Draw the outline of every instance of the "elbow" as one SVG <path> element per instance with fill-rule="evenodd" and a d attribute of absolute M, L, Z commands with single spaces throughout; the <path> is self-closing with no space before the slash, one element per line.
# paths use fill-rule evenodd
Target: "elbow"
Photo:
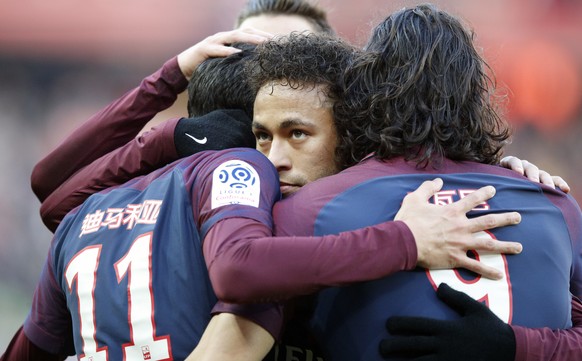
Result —
<path fill-rule="evenodd" d="M 33 192 L 42 203 L 50 193 L 50 191 L 47 187 L 47 181 L 46 183 L 47 178 L 45 173 L 42 167 L 38 163 L 33 169 L 31 175 L 30 181 L 31 185 L 31 188 Z"/>
<path fill-rule="evenodd" d="M 93 192 L 89 191 L 70 190 L 67 188 L 62 186 L 43 201 L 40 208 L 40 215 L 43 222 L 47 227 L 50 230 L 54 233 L 59 225 L 68 213 L 83 203 Z"/>
<path fill-rule="evenodd" d="M 48 208 L 44 202 L 40 208 L 40 214 L 42 221 L 49 230 L 53 233 L 55 232 L 62 219 L 65 215 L 57 215 L 58 211 L 53 208 Z"/>
<path fill-rule="evenodd" d="M 219 300 L 229 303 L 249 303 L 258 301 L 260 298 L 260 291 L 256 286 L 257 277 L 253 281 L 253 276 L 249 274 L 247 270 L 234 262 L 226 262 L 222 263 L 218 261 L 213 263 L 209 268 L 209 274 L 215 294 Z"/>

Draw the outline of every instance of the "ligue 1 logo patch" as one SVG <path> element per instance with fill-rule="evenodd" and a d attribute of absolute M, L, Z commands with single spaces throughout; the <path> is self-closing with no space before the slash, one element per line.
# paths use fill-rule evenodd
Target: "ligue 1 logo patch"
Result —
<path fill-rule="evenodd" d="M 259 206 L 260 192 L 260 179 L 257 172 L 252 166 L 245 162 L 240 160 L 230 160 L 222 164 L 214 170 L 211 200 L 212 200 L 211 207 L 213 209 L 226 205 L 233 204 L 247 205 L 257 207 Z"/>

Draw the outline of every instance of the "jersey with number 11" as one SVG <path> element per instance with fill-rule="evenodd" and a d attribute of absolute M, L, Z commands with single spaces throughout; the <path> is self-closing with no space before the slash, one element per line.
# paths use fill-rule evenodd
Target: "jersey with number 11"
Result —
<path fill-rule="evenodd" d="M 211 311 L 217 300 L 209 280 L 201 244 L 205 232 L 219 220 L 240 215 L 260 221 L 270 226 L 271 219 L 270 210 L 278 189 L 274 187 L 270 201 L 259 207 L 260 187 L 276 183 L 276 172 L 265 172 L 261 168 L 272 167 L 266 158 L 253 151 L 219 152 L 212 155 L 193 156 L 143 178 L 139 178 L 124 185 L 92 196 L 80 207 L 67 216 L 57 231 L 52 245 L 48 269 L 41 284 L 54 285 L 40 295 L 65 298 L 72 322 L 75 350 L 81 361 L 129 360 L 183 360 L 197 344 L 211 315 Z M 32 310 L 46 319 L 58 313 L 53 307 L 40 305 Z M 265 182 L 261 182 L 258 171 L 264 172 Z"/>

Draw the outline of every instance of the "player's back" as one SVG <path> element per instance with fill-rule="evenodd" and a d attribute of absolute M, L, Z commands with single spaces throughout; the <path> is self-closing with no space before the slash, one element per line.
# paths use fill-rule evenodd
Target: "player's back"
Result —
<path fill-rule="evenodd" d="M 51 252 L 55 277 L 66 299 L 72 317 L 76 351 L 85 360 L 184 360 L 197 344 L 210 317 L 211 310 L 217 301 L 209 280 L 201 246 L 202 232 L 222 217 L 221 212 L 232 211 L 239 206 L 225 207 L 211 206 L 213 169 L 219 169 L 237 156 L 193 156 L 144 177 L 137 178 L 123 185 L 92 196 L 64 219 L 56 233 Z"/>
<path fill-rule="evenodd" d="M 477 236 L 522 242 L 524 249 L 521 255 L 474 254 L 482 261 L 501 269 L 505 275 L 502 280 L 493 281 L 459 270 L 427 271 L 423 269 L 399 273 L 383 279 L 347 287 L 328 289 L 320 292 L 312 323 L 314 329 L 321 339 L 329 360 L 367 360 L 381 359 L 377 350 L 380 339 L 388 337 L 384 326 L 387 318 L 394 315 L 421 316 L 440 318 L 459 317 L 437 298 L 435 292 L 437 285 L 444 282 L 485 302 L 504 321 L 530 327 L 566 328 L 570 326 L 570 280 L 580 281 L 581 218 L 579 206 L 558 191 L 542 191 L 542 187 L 501 168 L 471 163 L 457 164 L 448 161 L 442 169 L 422 171 L 399 160 L 385 163 L 370 159 L 364 163 L 337 175 L 312 183 L 293 196 L 275 206 L 274 218 L 278 235 L 294 232 L 298 235 L 312 234 L 316 235 L 331 234 L 374 224 L 394 217 L 404 196 L 415 189 L 424 180 L 438 176 L 444 179 L 444 187 L 433 200 L 440 203 L 450 203 L 485 185 L 494 185 L 497 190 L 496 196 L 470 213 L 474 216 L 494 212 L 519 211 L 522 216 L 522 224 L 481 233 Z M 280 216 L 289 212 L 303 216 L 291 221 Z M 573 283 L 572 289 L 580 296 L 580 283 Z"/>

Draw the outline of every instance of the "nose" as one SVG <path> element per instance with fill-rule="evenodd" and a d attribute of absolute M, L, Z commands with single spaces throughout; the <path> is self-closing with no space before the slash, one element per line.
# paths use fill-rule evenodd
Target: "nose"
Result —
<path fill-rule="evenodd" d="M 285 142 L 279 141 L 273 141 L 269 150 L 267 157 L 273 164 L 277 170 L 279 172 L 291 169 L 292 164 L 289 149 Z"/>

